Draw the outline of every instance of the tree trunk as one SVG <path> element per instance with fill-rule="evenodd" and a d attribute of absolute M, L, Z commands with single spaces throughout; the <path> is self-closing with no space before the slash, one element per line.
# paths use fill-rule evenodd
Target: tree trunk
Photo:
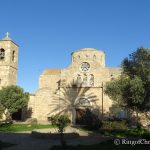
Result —
<path fill-rule="evenodd" d="M 61 131 L 60 136 L 61 145 L 64 149 L 66 146 L 66 141 L 64 139 L 64 133 L 62 132 Z"/>

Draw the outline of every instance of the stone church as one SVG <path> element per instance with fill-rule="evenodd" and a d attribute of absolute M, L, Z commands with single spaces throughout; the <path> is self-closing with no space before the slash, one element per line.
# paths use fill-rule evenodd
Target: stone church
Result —
<path fill-rule="evenodd" d="M 71 61 L 70 65 L 66 68 L 60 69 L 47 69 L 43 71 L 39 78 L 39 86 L 35 93 L 30 94 L 30 99 L 28 105 L 28 116 L 32 118 L 36 118 L 38 122 L 47 122 L 49 117 L 57 113 L 67 113 L 70 117 L 72 123 L 80 123 L 80 118 L 87 108 L 102 116 L 105 114 L 109 113 L 109 110 L 112 105 L 112 102 L 107 95 L 104 94 L 104 87 L 105 83 L 118 76 L 121 72 L 121 68 L 112 68 L 106 67 L 105 62 L 105 52 L 103 51 L 92 48 L 84 48 L 79 50 L 72 52 L 71 57 Z M 16 84 L 17 77 L 18 61 L 18 45 L 13 42 L 8 35 L 0 41 L 0 87 L 9 85 Z"/>

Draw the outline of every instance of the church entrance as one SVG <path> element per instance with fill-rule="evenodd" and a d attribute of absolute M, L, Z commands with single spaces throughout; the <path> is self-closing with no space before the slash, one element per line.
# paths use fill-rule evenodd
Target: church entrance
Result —
<path fill-rule="evenodd" d="M 77 108 L 76 111 L 76 124 L 79 125 L 84 125 L 84 119 L 83 119 L 86 113 L 86 109 L 81 109 Z"/>
<path fill-rule="evenodd" d="M 12 120 L 21 121 L 22 119 L 22 109 L 19 109 L 18 111 L 12 114 Z"/>
<path fill-rule="evenodd" d="M 90 111 L 91 105 L 89 100 L 85 97 L 80 97 L 77 102 L 78 105 L 76 106 L 75 111 L 76 114 L 75 117 L 76 115 L 75 120 L 76 125 L 85 125 L 86 119 L 84 118 L 88 116 L 87 115 L 88 111 Z"/>

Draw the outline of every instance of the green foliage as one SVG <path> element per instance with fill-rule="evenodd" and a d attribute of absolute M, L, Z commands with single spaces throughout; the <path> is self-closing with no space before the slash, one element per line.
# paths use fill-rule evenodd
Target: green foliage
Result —
<path fill-rule="evenodd" d="M 142 81 L 145 81 L 150 80 L 150 76 L 149 78 L 150 72 L 150 49 L 142 48 L 143 47 L 139 48 L 136 51 L 129 55 L 129 58 L 125 58 L 122 63 L 123 71 L 123 73 L 128 75 L 130 78 L 134 78 L 134 76 L 138 76 L 141 77 Z"/>
<path fill-rule="evenodd" d="M 144 89 L 142 81 L 138 76 L 136 76 L 132 79 L 131 79 L 128 77 L 123 75 L 118 78 L 117 79 L 107 83 L 106 86 L 105 93 L 113 100 L 121 106 L 126 107 L 131 109 L 135 109 L 133 108 L 137 107 L 140 109 L 140 108 L 144 101 Z"/>
<path fill-rule="evenodd" d="M 2 109 L 0 105 L 0 119 L 2 119 L 3 109 L 3 107 Z"/>
<path fill-rule="evenodd" d="M 7 108 L 9 112 L 12 113 L 19 111 L 17 110 L 20 109 L 26 106 L 29 98 L 29 94 L 24 92 L 24 90 L 18 86 L 13 85 L 11 86 L 3 87 L 0 91 L 0 105 L 1 103 L 0 107 L 2 111 L 6 110 Z"/>
<path fill-rule="evenodd" d="M 109 130 L 127 130 L 128 129 L 128 125 L 127 125 L 126 121 L 103 121 L 102 124 L 102 129 Z"/>
<path fill-rule="evenodd" d="M 122 75 L 118 78 L 111 81 L 106 84 L 105 93 L 116 103 L 122 107 L 128 108 L 137 112 L 144 112 L 149 111 L 150 107 L 150 51 L 149 49 L 139 48 L 137 51 L 131 54 L 130 54 L 129 58 L 125 58 L 123 61 L 122 66 L 123 71 Z"/>
<path fill-rule="evenodd" d="M 0 101 L 0 119 L 2 119 L 2 116 L 5 109 L 4 108 L 2 104 L 1 103 Z"/>
<path fill-rule="evenodd" d="M 65 129 L 65 127 L 66 127 L 70 124 L 70 120 L 68 116 L 66 115 L 57 115 L 59 114 L 52 116 L 49 118 L 49 122 L 50 120 L 53 126 L 54 125 L 58 128 L 58 132 L 63 133 Z"/>
<path fill-rule="evenodd" d="M 6 124 L 0 124 L 0 131 L 3 132 L 12 132 L 27 131 L 31 131 L 35 129 L 42 129 L 48 128 L 52 128 L 56 127 L 52 125 L 47 124 L 49 125 L 34 124 L 12 124 L 8 123 Z"/>
<path fill-rule="evenodd" d="M 60 132 L 60 141 L 63 148 L 67 147 L 66 146 L 66 141 L 64 139 L 64 135 L 65 127 L 66 127 L 70 124 L 70 120 L 68 116 L 66 115 L 62 115 L 56 114 L 58 115 L 51 116 L 49 119 L 50 122 L 51 120 L 52 125 L 56 126 L 58 129 L 59 134 Z"/>
<path fill-rule="evenodd" d="M 130 137 L 135 138 L 143 138 L 149 140 L 150 138 L 150 130 L 146 129 L 129 129 L 123 130 L 119 129 L 121 130 L 116 129 L 112 130 L 104 129 L 100 129 L 99 132 L 104 135 L 106 136 L 120 138 L 132 138 Z"/>
<path fill-rule="evenodd" d="M 59 116 L 58 114 L 56 115 L 54 115 L 48 118 L 48 119 L 51 123 L 53 125 L 57 125 L 58 120 Z"/>

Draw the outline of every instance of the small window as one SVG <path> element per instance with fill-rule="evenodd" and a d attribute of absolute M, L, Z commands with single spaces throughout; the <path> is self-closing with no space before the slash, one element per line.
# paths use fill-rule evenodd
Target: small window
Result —
<path fill-rule="evenodd" d="M 90 78 L 89 79 L 91 87 L 92 86 L 94 86 L 94 75 L 92 74 L 90 74 Z"/>
<path fill-rule="evenodd" d="M 13 51 L 12 56 L 12 61 L 16 62 L 15 61 L 15 51 Z"/>
<path fill-rule="evenodd" d="M 1 86 L 2 81 L 0 78 L 0 84 Z"/>
<path fill-rule="evenodd" d="M 94 61 L 96 59 L 96 55 L 94 55 L 93 57 Z"/>
<path fill-rule="evenodd" d="M 77 78 L 77 83 L 79 86 L 82 82 L 82 79 L 80 75 L 78 73 Z"/>
<path fill-rule="evenodd" d="M 88 56 L 90 55 L 86 55 L 86 58 L 90 57 Z"/>
<path fill-rule="evenodd" d="M 4 60 L 5 56 L 5 50 L 4 49 L 0 49 L 0 60 Z"/>

